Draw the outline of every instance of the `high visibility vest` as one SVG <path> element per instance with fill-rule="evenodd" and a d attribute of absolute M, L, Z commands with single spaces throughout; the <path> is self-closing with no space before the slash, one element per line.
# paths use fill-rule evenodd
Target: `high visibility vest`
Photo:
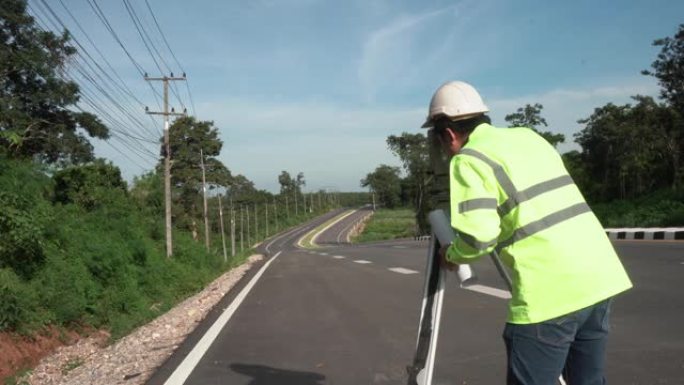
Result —
<path fill-rule="evenodd" d="M 513 290 L 509 306 L 508 322 L 521 324 L 545 321 L 592 305 L 630 288 L 631 282 L 603 228 L 569 175 L 558 152 L 538 134 L 527 128 L 498 128 L 482 123 L 471 134 L 460 152 L 450 160 L 450 178 L 451 220 L 458 237 L 447 250 L 447 258 L 454 263 L 471 263 L 476 259 L 495 250 L 512 272 Z"/>

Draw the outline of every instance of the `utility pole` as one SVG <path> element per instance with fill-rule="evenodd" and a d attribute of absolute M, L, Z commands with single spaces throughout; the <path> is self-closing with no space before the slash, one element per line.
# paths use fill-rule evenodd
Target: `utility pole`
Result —
<path fill-rule="evenodd" d="M 247 233 L 246 237 L 247 243 L 247 247 L 248 249 L 251 247 L 251 243 L 250 230 L 251 232 L 250 223 L 250 217 L 249 206 L 247 203 L 246 208 L 246 217 Z"/>
<path fill-rule="evenodd" d="M 231 256 L 235 257 L 236 251 L 236 245 L 235 234 L 236 236 L 235 227 L 236 221 L 234 208 L 233 205 L 232 190 L 231 192 L 230 204 L 231 222 Z"/>
<path fill-rule="evenodd" d="M 269 232 L 268 212 L 268 201 L 266 201 L 265 204 L 265 219 L 266 233 L 265 238 L 268 238 Z"/>
<path fill-rule="evenodd" d="M 275 218 L 276 230 L 274 231 L 278 232 L 279 230 L 278 214 L 277 210 L 276 201 L 275 195 L 273 198 L 274 214 Z"/>
<path fill-rule="evenodd" d="M 205 245 L 208 252 L 210 248 L 209 231 L 208 211 L 207 202 L 207 195 L 206 180 L 204 160 L 203 154 L 203 150 L 200 148 L 201 162 L 202 177 L 203 189 L 203 202 L 204 214 L 205 236 Z M 224 252 L 225 250 L 225 240 L 224 242 Z"/>
<path fill-rule="evenodd" d="M 298 208 L 297 193 L 297 189 L 295 186 L 294 193 L 295 211 L 295 216 L 298 216 Z"/>
<path fill-rule="evenodd" d="M 243 207 L 241 204 L 240 206 L 240 252 L 244 251 L 244 212 Z"/>
<path fill-rule="evenodd" d="M 171 257 L 173 253 L 172 236 L 171 201 L 171 169 L 169 135 L 169 116 L 176 116 L 185 115 L 185 113 L 175 113 L 172 107 L 171 112 L 168 111 L 168 81 L 175 81 L 186 80 L 185 74 L 181 77 L 174 77 L 172 72 L 170 77 L 164 76 L 160 78 L 149 77 L 145 74 L 144 79 L 147 81 L 163 81 L 164 95 L 164 112 L 151 112 L 146 106 L 146 113 L 153 115 L 164 115 L 164 159 L 165 176 L 164 180 L 165 192 L 165 217 L 166 239 L 166 250 L 167 258 Z"/>
<path fill-rule="evenodd" d="M 258 242 L 259 235 L 258 232 L 258 221 L 257 208 L 257 204 L 255 201 L 254 208 L 254 220 L 255 238 L 255 243 Z"/>
<path fill-rule="evenodd" d="M 288 198 L 289 197 L 285 196 L 286 210 L 286 216 L 289 220 L 289 207 Z"/>
<path fill-rule="evenodd" d="M 224 229 L 223 212 L 222 207 L 221 196 L 220 194 L 218 195 L 219 207 L 220 225 L 222 241 L 224 260 L 224 262 L 227 262 L 227 255 L 225 238 Z"/>

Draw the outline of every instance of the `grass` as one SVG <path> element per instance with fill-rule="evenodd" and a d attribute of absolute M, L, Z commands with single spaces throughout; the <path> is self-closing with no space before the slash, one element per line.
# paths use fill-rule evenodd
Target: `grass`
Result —
<path fill-rule="evenodd" d="M 3 381 L 3 385 L 32 385 L 26 380 L 30 375 L 33 369 L 25 368 L 20 370 L 15 374 L 5 378 Z"/>
<path fill-rule="evenodd" d="M 415 235 L 416 224 L 414 212 L 410 209 L 380 209 L 373 214 L 360 235 L 353 239 L 353 243 L 358 243 L 411 237 Z"/>

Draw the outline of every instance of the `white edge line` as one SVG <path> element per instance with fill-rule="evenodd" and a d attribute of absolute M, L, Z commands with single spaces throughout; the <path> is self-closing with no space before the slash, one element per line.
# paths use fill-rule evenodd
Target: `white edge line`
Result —
<path fill-rule="evenodd" d="M 508 291 L 499 289 L 478 284 L 466 286 L 462 288 L 469 290 L 489 295 L 504 299 L 510 299 L 511 295 Z"/>
<path fill-rule="evenodd" d="M 416 274 L 420 272 L 413 270 L 401 267 L 395 267 L 393 268 L 388 268 L 388 270 L 394 272 L 402 274 Z"/>
<path fill-rule="evenodd" d="M 197 364 L 203 356 L 226 324 L 246 297 L 268 266 L 279 256 L 281 252 L 277 252 L 270 260 L 265 263 L 259 271 L 242 290 L 232 302 L 217 319 L 191 351 L 166 381 L 164 385 L 182 385 L 194 369 Z"/>

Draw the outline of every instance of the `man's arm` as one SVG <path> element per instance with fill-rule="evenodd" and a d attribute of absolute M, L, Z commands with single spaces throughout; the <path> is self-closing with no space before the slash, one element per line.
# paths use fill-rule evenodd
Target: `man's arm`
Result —
<path fill-rule="evenodd" d="M 451 224 L 458 236 L 446 251 L 445 260 L 451 263 L 468 263 L 492 251 L 496 245 L 500 231 L 500 220 L 497 210 L 500 195 L 498 184 L 491 168 L 479 160 L 463 155 L 457 155 L 452 159 L 450 167 Z"/>

